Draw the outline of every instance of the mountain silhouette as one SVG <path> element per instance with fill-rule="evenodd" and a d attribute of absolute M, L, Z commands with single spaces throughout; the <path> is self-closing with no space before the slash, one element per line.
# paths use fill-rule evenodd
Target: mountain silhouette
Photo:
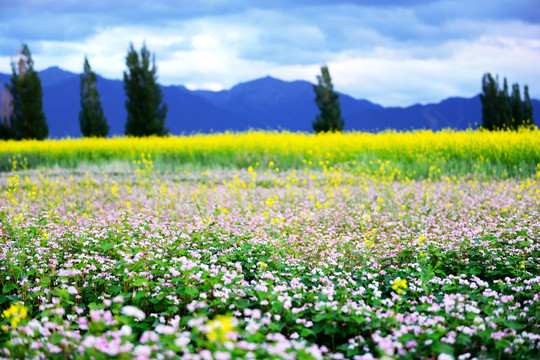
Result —
<path fill-rule="evenodd" d="M 301 131 L 312 132 L 312 123 L 318 112 L 314 99 L 313 85 L 306 81 L 284 81 L 267 76 L 259 79 L 238 84 L 229 90 L 215 92 L 203 90 L 191 91 L 182 86 L 162 86 L 165 101 L 168 105 L 166 124 L 172 134 L 208 133 L 219 131 L 242 131 L 252 129 Z M 481 103 L 478 95 L 471 98 L 452 97 L 435 104 L 422 105 L 418 104 L 406 107 L 384 107 L 366 100 L 354 98 L 345 94 L 340 94 L 340 101 L 346 130 L 368 131 L 426 129 L 439 130 L 445 128 L 460 130 L 476 127 L 481 121 Z M 79 87 L 80 75 L 63 70 L 58 67 L 51 67 L 38 73 L 42 81 L 44 110 L 49 127 L 49 138 L 81 137 L 78 117 L 80 106 Z M 126 98 L 124 92 L 122 80 L 111 80 L 98 76 L 97 87 L 101 97 L 102 105 L 110 127 L 110 136 L 123 134 L 127 114 L 124 106 Z M 10 82 L 10 74 L 0 74 L 0 84 Z M 540 101 L 532 99 L 536 115 L 540 113 Z"/>

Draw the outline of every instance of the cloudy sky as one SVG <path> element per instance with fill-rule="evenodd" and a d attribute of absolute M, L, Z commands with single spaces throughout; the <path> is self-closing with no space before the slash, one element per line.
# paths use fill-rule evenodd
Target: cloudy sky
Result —
<path fill-rule="evenodd" d="M 125 58 L 130 41 L 139 49 L 145 41 L 150 51 L 155 53 L 160 84 L 182 84 L 191 89 L 227 89 L 238 83 L 269 75 L 285 80 L 305 80 L 314 82 L 322 64 L 328 64 L 336 90 L 384 105 L 406 106 L 415 103 L 436 102 L 450 96 L 473 96 L 480 92 L 482 74 L 486 72 L 507 77 L 510 83 L 529 84 L 531 97 L 540 98 L 540 5 L 538 0 L 424 0 L 325 0 L 96 0 L 88 1 L 66 0 L 0 0 L 0 72 L 9 73 L 11 60 L 20 42 L 28 43 L 38 71 L 54 65 L 79 74 L 86 53 L 94 71 L 107 78 L 120 79 L 125 68 Z"/>

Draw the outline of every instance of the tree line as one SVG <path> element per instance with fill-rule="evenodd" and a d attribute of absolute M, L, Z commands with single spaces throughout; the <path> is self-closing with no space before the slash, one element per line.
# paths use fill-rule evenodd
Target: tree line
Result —
<path fill-rule="evenodd" d="M 0 129 L 0 139 L 44 139 L 48 136 L 49 130 L 43 110 L 41 81 L 37 73 L 34 69 L 31 53 L 27 45 L 23 44 L 12 63 L 12 71 L 11 84 L 1 88 L 0 99 L 2 106 Z M 127 111 L 127 120 L 125 126 L 125 134 L 129 136 L 146 136 L 155 135 L 162 136 L 168 133 L 165 123 L 167 112 L 167 105 L 163 100 L 163 94 L 157 82 L 157 68 L 155 64 L 155 56 L 151 54 L 144 43 L 139 55 L 131 43 L 126 58 L 127 70 L 123 74 L 126 96 L 125 107 Z M 85 56 L 80 82 L 80 105 L 79 120 L 81 132 L 84 137 L 106 137 L 109 132 L 109 126 L 102 107 L 99 93 L 97 87 L 97 75 L 92 70 L 87 57 Z"/>
<path fill-rule="evenodd" d="M 494 77 L 489 73 L 485 73 L 482 79 L 482 93 L 480 96 L 482 104 L 482 128 L 489 130 L 497 130 L 502 129 L 515 130 L 521 127 L 526 126 L 534 125 L 533 108 L 529 95 L 528 86 L 524 85 L 524 98 L 522 101 L 519 84 L 513 84 L 511 94 L 509 94 L 509 89 L 506 77 L 504 79 L 502 89 L 499 85 L 498 76 Z"/>
<path fill-rule="evenodd" d="M 41 81 L 33 66 L 33 61 L 28 46 L 24 43 L 12 63 L 12 71 L 11 84 L 0 88 L 1 119 L 0 126 L 0 139 L 45 139 L 48 135 L 49 130 L 43 110 Z M 127 71 L 123 72 L 124 88 L 126 95 L 125 107 L 127 112 L 127 119 L 125 125 L 125 134 L 129 136 L 164 136 L 169 132 L 165 124 L 168 109 L 157 81 L 157 69 L 154 57 L 144 43 L 139 54 L 130 43 L 126 59 Z M 523 126 L 534 125 L 533 110 L 528 91 L 528 85 L 524 86 L 524 97 L 522 101 L 519 85 L 514 83 L 510 96 L 506 78 L 504 78 L 503 87 L 499 87 L 498 79 L 487 73 L 482 77 L 482 92 L 480 96 L 482 105 L 482 128 L 489 130 L 497 130 L 502 129 L 513 130 Z M 79 120 L 81 132 L 84 137 L 106 137 L 109 132 L 109 126 L 103 111 L 97 85 L 97 76 L 92 70 L 87 57 L 85 56 L 80 82 L 80 105 Z M 315 102 L 320 111 L 312 124 L 315 133 L 343 131 L 345 121 L 342 116 L 338 93 L 334 91 L 328 67 L 324 64 L 313 88 L 315 95 Z"/>

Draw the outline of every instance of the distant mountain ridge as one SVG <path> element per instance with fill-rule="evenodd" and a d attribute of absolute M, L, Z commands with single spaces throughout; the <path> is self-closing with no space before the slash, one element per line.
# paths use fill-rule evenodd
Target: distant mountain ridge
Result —
<path fill-rule="evenodd" d="M 191 91 L 182 86 L 161 86 L 169 109 L 166 124 L 172 134 L 208 133 L 218 131 L 241 131 L 252 129 L 300 131 L 312 132 L 312 123 L 318 111 L 314 101 L 313 85 L 306 81 L 297 81 L 287 82 L 267 76 L 263 78 L 238 84 L 231 89 L 217 92 L 202 90 Z M 481 121 L 481 103 L 478 95 L 471 98 L 452 97 L 435 104 L 415 105 L 407 107 L 384 107 L 366 100 L 356 99 L 345 94 L 339 94 L 346 130 L 377 131 L 392 129 L 398 130 L 425 129 L 439 130 L 445 128 L 452 128 L 458 130 L 476 127 Z M 50 130 L 49 138 L 81 137 L 78 116 L 80 107 L 79 88 L 80 75 L 63 70 L 57 67 L 51 67 L 38 73 L 42 81 L 44 110 Z M 105 115 L 109 123 L 111 136 L 123 134 L 127 114 L 124 107 L 125 97 L 122 80 L 110 80 L 98 76 L 97 86 L 100 93 Z M 532 100 L 536 117 L 540 119 L 540 101 Z M 0 74 L 0 84 L 10 82 L 10 74 Z"/>

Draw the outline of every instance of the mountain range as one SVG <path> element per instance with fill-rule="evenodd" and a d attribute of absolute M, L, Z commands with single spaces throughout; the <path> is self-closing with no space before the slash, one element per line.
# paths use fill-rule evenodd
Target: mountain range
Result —
<path fill-rule="evenodd" d="M 203 90 L 191 91 L 182 86 L 162 86 L 165 101 L 168 105 L 166 124 L 172 134 L 182 134 L 220 132 L 228 130 L 233 131 L 241 131 L 250 129 L 281 130 L 312 132 L 312 123 L 318 112 L 314 99 L 313 85 L 306 81 L 296 81 L 288 82 L 270 77 L 265 77 L 236 85 L 232 89 L 215 92 Z M 437 130 L 448 128 L 459 130 L 476 127 L 481 121 L 481 104 L 479 95 L 471 98 L 452 97 L 435 104 L 422 105 L 418 104 L 406 107 L 384 107 L 366 100 L 354 98 L 345 94 L 340 94 L 340 101 L 346 130 L 377 131 L 392 129 L 397 130 L 428 129 Z M 52 67 L 39 72 L 42 83 L 44 111 L 48 122 L 50 138 L 81 137 L 78 117 L 80 106 L 79 89 L 80 75 L 63 70 L 57 67 Z M 111 136 L 123 134 L 126 118 L 124 89 L 122 80 L 112 80 L 98 76 L 97 88 L 100 94 L 103 108 L 109 124 Z M 9 82 L 11 75 L 0 73 L 0 84 Z M 540 101 L 532 99 L 535 114 L 540 114 Z"/>

